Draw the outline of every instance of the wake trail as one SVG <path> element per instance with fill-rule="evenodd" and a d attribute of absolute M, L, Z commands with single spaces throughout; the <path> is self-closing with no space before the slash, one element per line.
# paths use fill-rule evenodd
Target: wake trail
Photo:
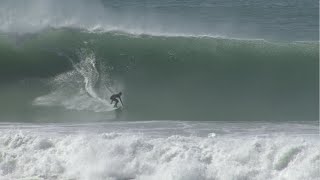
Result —
<path fill-rule="evenodd" d="M 59 52 L 59 55 L 67 58 L 73 66 L 73 70 L 63 73 L 57 76 L 52 80 L 50 80 L 50 83 L 53 84 L 53 91 L 47 95 L 38 97 L 34 101 L 33 105 L 46 106 L 61 106 L 67 109 L 74 110 L 86 110 L 98 112 L 105 112 L 112 111 L 115 109 L 106 98 L 111 96 L 114 91 L 112 87 L 107 87 L 106 83 L 107 84 L 112 84 L 107 72 L 99 72 L 96 64 L 96 60 L 95 55 L 91 52 L 85 49 L 82 49 L 77 53 L 79 58 L 79 62 L 74 62 L 76 61 L 63 53 Z M 97 87 L 98 83 L 103 84 L 103 86 Z M 104 82 L 104 80 L 108 81 L 110 82 Z M 102 77 L 107 76 L 109 77 Z"/>

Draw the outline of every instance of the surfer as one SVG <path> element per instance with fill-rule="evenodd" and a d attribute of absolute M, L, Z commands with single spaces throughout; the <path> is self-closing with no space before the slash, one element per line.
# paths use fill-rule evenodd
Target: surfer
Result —
<path fill-rule="evenodd" d="M 115 103 L 114 107 L 117 108 L 118 107 L 117 104 L 119 103 L 119 99 L 122 105 L 123 105 L 121 97 L 122 93 L 120 91 L 118 94 L 114 94 L 110 97 L 111 103 L 112 105 L 114 101 Z"/>

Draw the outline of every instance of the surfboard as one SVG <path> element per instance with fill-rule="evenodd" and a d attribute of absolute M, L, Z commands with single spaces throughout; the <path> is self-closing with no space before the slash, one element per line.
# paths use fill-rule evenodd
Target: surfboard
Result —
<path fill-rule="evenodd" d="M 113 107 L 112 110 L 117 111 L 122 111 L 124 108 L 121 106 L 117 106 L 119 107 Z"/>

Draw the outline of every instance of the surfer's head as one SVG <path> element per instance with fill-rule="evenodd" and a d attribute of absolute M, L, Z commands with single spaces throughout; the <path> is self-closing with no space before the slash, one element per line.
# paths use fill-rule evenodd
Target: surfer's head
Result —
<path fill-rule="evenodd" d="M 122 94 L 122 92 L 117 93 L 121 96 Z"/>

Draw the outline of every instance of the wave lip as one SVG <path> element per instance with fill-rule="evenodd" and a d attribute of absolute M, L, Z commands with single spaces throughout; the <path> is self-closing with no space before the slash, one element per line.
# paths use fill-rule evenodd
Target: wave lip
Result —
<path fill-rule="evenodd" d="M 311 0 L 302 4 L 298 2 L 289 2 L 291 8 L 287 9 L 288 1 L 280 0 L 280 4 L 269 1 L 264 1 L 253 3 L 249 1 L 234 4 L 230 6 L 229 2 L 219 1 L 202 3 L 188 2 L 183 2 L 173 3 L 168 1 L 143 3 L 138 1 L 136 2 L 123 1 L 119 2 L 112 1 L 90 0 L 67 1 L 59 0 L 42 0 L 44 1 L 32 0 L 22 3 L 18 0 L 4 0 L 0 2 L 0 30 L 4 32 L 16 32 L 20 33 L 35 32 L 47 28 L 60 28 L 64 27 L 85 29 L 90 31 L 101 30 L 105 32 L 110 31 L 122 31 L 135 34 L 170 35 L 204 35 L 228 37 L 249 38 L 295 40 L 312 40 L 319 39 L 318 34 L 318 12 L 316 8 L 318 1 Z M 248 11 L 248 7 L 255 10 L 254 12 Z M 297 15 L 296 11 L 301 11 L 301 14 Z"/>

